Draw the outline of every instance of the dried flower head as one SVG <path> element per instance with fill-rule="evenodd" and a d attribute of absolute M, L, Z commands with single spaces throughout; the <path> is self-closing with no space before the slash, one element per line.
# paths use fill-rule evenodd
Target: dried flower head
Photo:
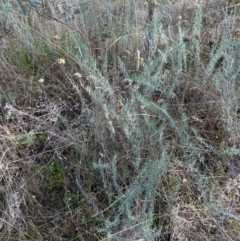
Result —
<path fill-rule="evenodd" d="M 61 37 L 57 35 L 53 36 L 52 39 L 53 41 L 57 41 L 61 39 Z"/>
<path fill-rule="evenodd" d="M 139 85 L 133 85 L 133 90 L 136 91 L 139 89 Z"/>
<path fill-rule="evenodd" d="M 92 79 L 94 77 L 90 75 L 85 78 L 88 80 L 88 81 Z"/>
<path fill-rule="evenodd" d="M 168 51 L 173 51 L 173 48 L 171 47 L 167 48 L 170 50 Z"/>
<path fill-rule="evenodd" d="M 151 5 L 155 7 L 158 7 L 160 4 L 155 0 L 151 0 L 150 2 L 150 6 Z"/>
<path fill-rule="evenodd" d="M 177 17 L 178 21 L 181 21 L 182 20 L 182 16 L 180 15 Z"/>
<path fill-rule="evenodd" d="M 193 118 L 192 119 L 198 122 L 204 122 L 195 115 L 191 117 Z"/>
<path fill-rule="evenodd" d="M 39 83 L 43 83 L 44 81 L 43 77 L 42 79 L 41 77 L 38 81 Z"/>
<path fill-rule="evenodd" d="M 146 108 L 145 107 L 144 105 L 140 105 L 140 109 L 142 110 Z"/>
<path fill-rule="evenodd" d="M 123 104 L 119 104 L 117 107 L 117 111 L 119 115 L 123 115 L 124 104 L 123 106 Z"/>
<path fill-rule="evenodd" d="M 170 99 L 173 100 L 176 96 L 176 94 L 175 93 L 171 93 L 170 95 Z"/>
<path fill-rule="evenodd" d="M 160 98 L 157 100 L 158 105 L 159 104 L 160 104 L 164 102 L 164 99 Z"/>
<path fill-rule="evenodd" d="M 199 35 L 198 33 L 194 35 L 194 37 L 196 40 L 200 40 L 201 37 L 200 34 Z"/>
<path fill-rule="evenodd" d="M 240 29 L 236 29 L 232 31 L 232 36 L 237 39 L 240 40 Z"/>
<path fill-rule="evenodd" d="M 167 69 L 164 73 L 167 75 L 171 74 L 170 73 L 169 69 L 168 71 Z"/>
<path fill-rule="evenodd" d="M 63 58 L 59 58 L 57 61 L 58 64 L 62 66 L 63 65 L 65 64 L 65 59 Z"/>
<path fill-rule="evenodd" d="M 81 77 L 82 77 L 80 73 L 76 72 L 73 76 L 74 77 L 77 79 L 81 79 Z"/>
<path fill-rule="evenodd" d="M 130 79 L 124 79 L 124 81 L 123 79 L 121 83 L 124 89 L 126 89 L 130 88 L 132 86 L 132 82 L 134 82 Z"/>
<path fill-rule="evenodd" d="M 186 178 L 183 178 L 182 181 L 185 185 L 188 181 Z"/>
<path fill-rule="evenodd" d="M 122 110 L 124 107 L 124 105 L 123 104 L 119 104 L 118 106 L 118 110 Z"/>

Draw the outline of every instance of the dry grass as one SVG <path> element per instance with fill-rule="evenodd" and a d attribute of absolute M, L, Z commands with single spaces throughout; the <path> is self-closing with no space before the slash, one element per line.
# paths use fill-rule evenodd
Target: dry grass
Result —
<path fill-rule="evenodd" d="M 0 240 L 172 240 L 238 240 L 240 231 L 239 216 L 239 88 L 239 4 L 234 1 L 179 1 L 159 1 L 159 7 L 156 1 L 94 1 L 63 1 L 54 6 L 52 1 L 42 1 L 42 6 L 17 5 L 10 1 L 0 4 L 0 55 L 0 121 Z"/>

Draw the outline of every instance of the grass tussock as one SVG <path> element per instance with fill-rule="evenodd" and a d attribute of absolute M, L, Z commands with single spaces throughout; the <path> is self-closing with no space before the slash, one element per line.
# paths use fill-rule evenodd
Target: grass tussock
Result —
<path fill-rule="evenodd" d="M 0 2 L 0 140 L 0 240 L 122 240 L 167 240 L 171 241 L 196 240 L 239 240 L 240 232 L 239 200 L 240 168 L 239 160 L 240 130 L 239 122 L 240 36 L 240 7 L 237 1 L 144 1 L 97 0 L 89 1 L 74 0 L 57 2 L 53 1 L 9 1 Z"/>

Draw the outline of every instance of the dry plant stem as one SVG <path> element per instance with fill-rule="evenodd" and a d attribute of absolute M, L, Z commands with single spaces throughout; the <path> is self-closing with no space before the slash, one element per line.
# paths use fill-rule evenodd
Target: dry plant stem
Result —
<path fill-rule="evenodd" d="M 62 21 L 53 16 L 51 16 L 51 19 L 61 24 L 66 26 L 71 29 L 76 31 L 76 32 L 80 34 L 80 35 L 83 39 L 89 48 L 90 50 L 91 48 L 91 46 L 89 44 L 89 40 L 88 42 L 84 35 L 81 31 L 80 29 L 77 29 L 73 27 L 66 23 L 65 23 Z M 36 10 L 40 16 L 44 17 L 43 15 Z"/>
<path fill-rule="evenodd" d="M 151 57 L 150 54 L 150 47 L 151 41 L 153 37 L 152 36 L 152 31 L 151 26 L 153 21 L 154 13 L 156 6 L 154 5 L 152 0 L 149 0 L 148 3 L 148 12 L 147 23 L 147 27 L 149 27 L 147 40 L 146 47 L 146 51 L 148 58 Z"/>
<path fill-rule="evenodd" d="M 14 16 L 9 13 L 17 34 L 6 39 L 11 44 L 3 54 L 7 61 L 0 61 L 1 102 L 0 131 L 1 138 L 0 173 L 0 240 L 119 240 L 123 241 L 186 240 L 238 240 L 240 231 L 239 212 L 239 144 L 240 140 L 239 127 L 239 43 L 237 37 L 229 32 L 237 25 L 239 8 L 236 0 L 204 1 L 201 11 L 196 12 L 196 0 L 186 1 L 161 1 L 161 12 L 157 8 L 160 4 L 152 0 L 143 8 L 141 1 L 104 0 L 80 1 L 76 0 L 60 1 L 58 6 L 55 0 L 42 0 L 42 6 L 30 10 L 38 9 L 45 17 L 36 26 L 34 21 L 16 22 Z M 216 35 L 212 55 L 201 48 L 207 37 L 206 31 L 214 32 L 220 19 L 222 35 Z M 49 22 L 58 28 L 43 28 L 48 12 L 55 17 Z M 184 43 L 178 38 L 193 32 L 200 35 L 188 37 Z M 223 55 L 226 59 L 217 69 L 214 64 Z M 111 34 L 101 37 L 109 27 Z M 223 9 L 223 2 L 228 3 L 228 8 Z M 182 30 L 176 31 L 180 21 Z M 67 15 L 70 22 L 63 22 Z M 144 15 L 138 20 L 138 12 Z M 64 38 L 59 38 L 62 29 Z M 71 22 L 75 16 L 79 21 Z M 59 6 L 61 11 L 54 11 Z"/>
<path fill-rule="evenodd" d="M 136 70 L 139 71 L 140 63 L 140 52 L 141 51 L 137 50 L 137 65 Z"/>

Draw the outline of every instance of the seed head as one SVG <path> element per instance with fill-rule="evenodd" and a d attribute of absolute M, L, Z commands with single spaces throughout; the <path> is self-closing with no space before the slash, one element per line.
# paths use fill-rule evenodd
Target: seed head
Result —
<path fill-rule="evenodd" d="M 63 65 L 65 64 L 65 59 L 63 58 L 59 58 L 57 61 L 58 64 L 62 66 Z"/>
<path fill-rule="evenodd" d="M 136 91 L 139 89 L 139 85 L 133 85 L 133 90 Z"/>
<path fill-rule="evenodd" d="M 132 86 L 132 82 L 134 82 L 130 79 L 124 79 L 124 81 L 123 79 L 121 83 L 124 89 L 126 89 L 130 88 Z"/>
<path fill-rule="evenodd" d="M 160 104 L 164 102 L 164 99 L 160 98 L 157 100 L 158 105 L 159 104 Z"/>
<path fill-rule="evenodd" d="M 53 36 L 52 39 L 53 41 L 57 41 L 61 39 L 62 38 L 57 35 Z"/>
<path fill-rule="evenodd" d="M 194 35 L 194 38 L 199 41 L 201 37 L 200 34 L 198 34 L 198 33 Z"/>
<path fill-rule="evenodd" d="M 155 0 L 151 0 L 150 2 L 150 6 L 151 5 L 155 7 L 158 7 L 160 4 Z"/>
<path fill-rule="evenodd" d="M 39 83 L 43 83 L 44 81 L 43 77 L 42 79 L 41 77 L 38 81 Z"/>
<path fill-rule="evenodd" d="M 81 79 L 81 77 L 82 77 L 80 73 L 76 72 L 73 76 L 74 77 L 77 79 Z"/>

